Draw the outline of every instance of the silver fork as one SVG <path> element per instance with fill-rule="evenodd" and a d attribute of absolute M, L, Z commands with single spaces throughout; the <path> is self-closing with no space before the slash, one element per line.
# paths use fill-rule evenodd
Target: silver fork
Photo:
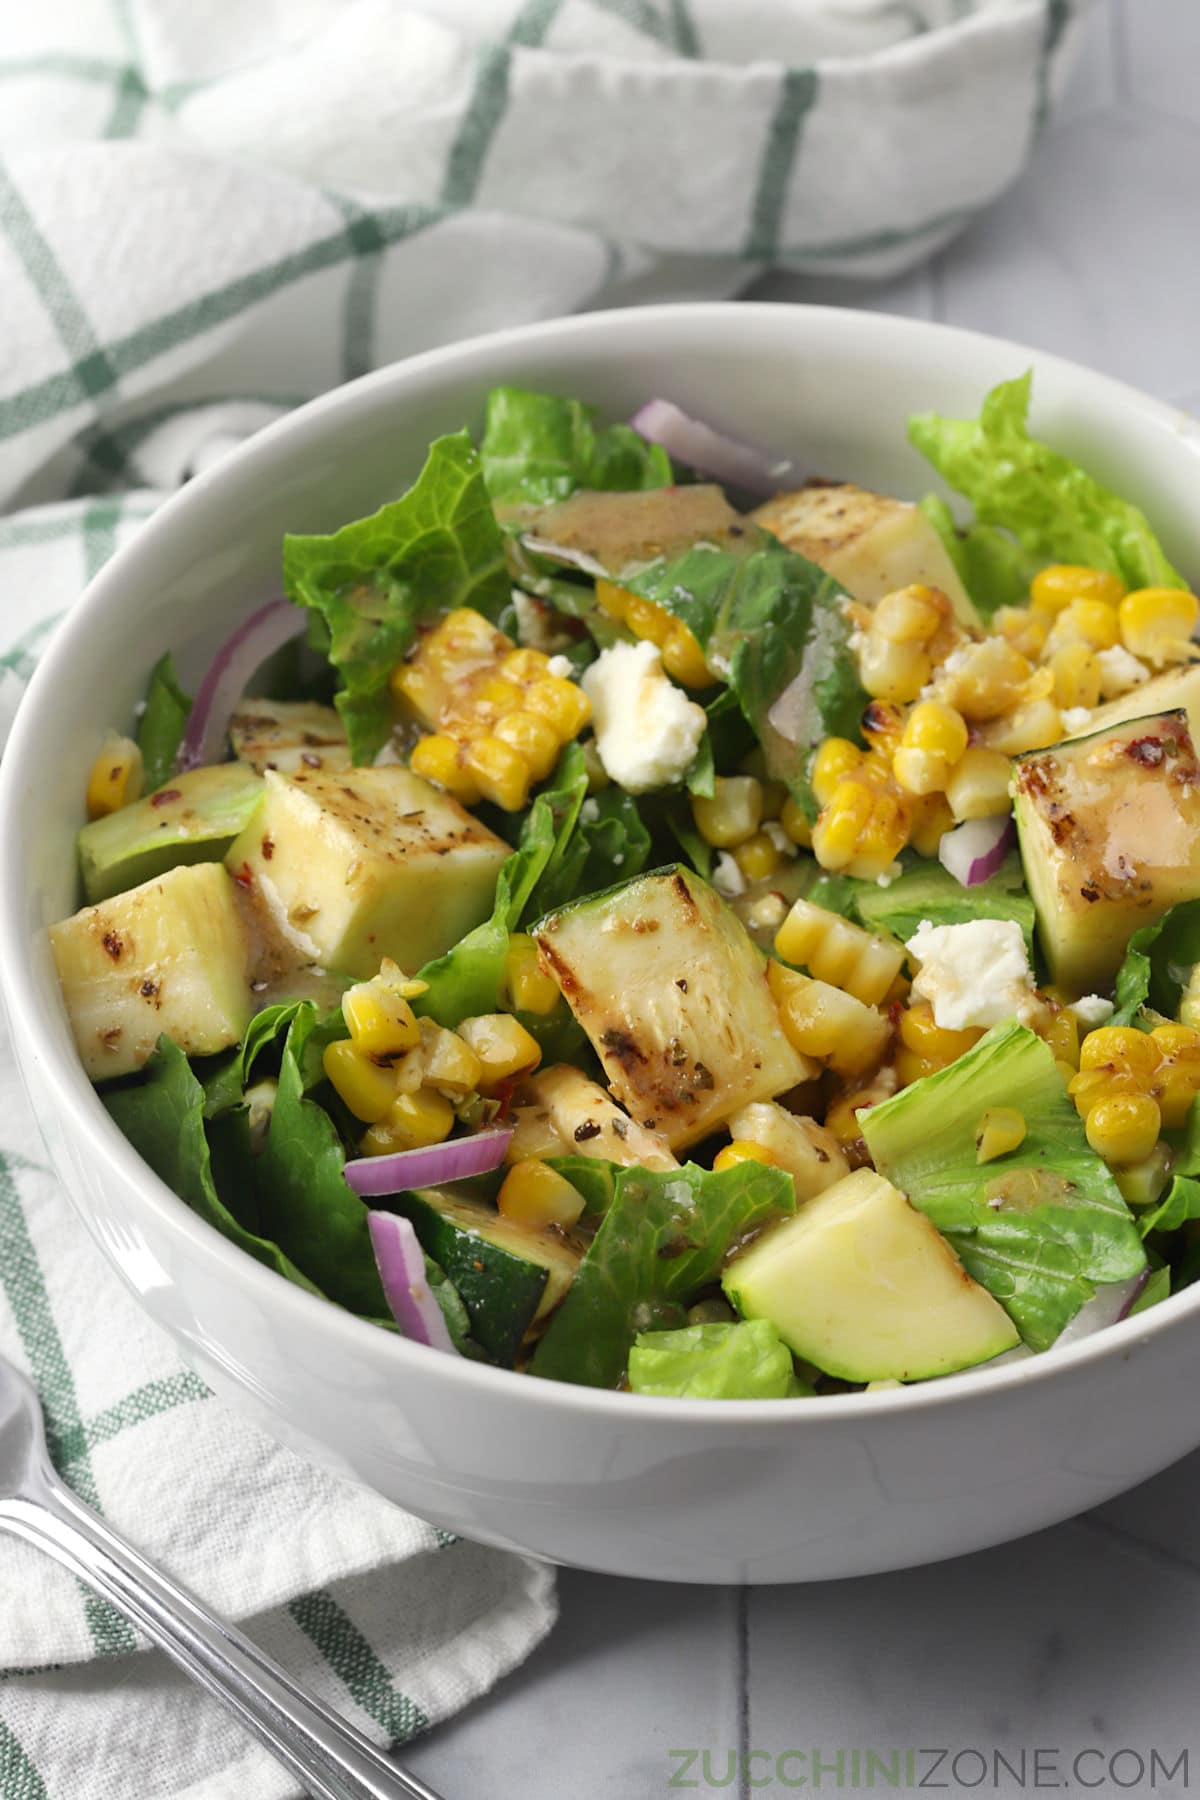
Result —
<path fill-rule="evenodd" d="M 290 1679 L 284 1670 L 236 1629 L 220 1620 L 189 1592 L 149 1564 L 56 1476 L 47 1453 L 40 1402 L 28 1380 L 0 1357 L 0 1525 L 56 1558 L 96 1591 L 109 1599 L 178 1665 L 233 1713 L 317 1800 L 439 1800 L 433 1791 L 385 1757 L 356 1729 Z"/>

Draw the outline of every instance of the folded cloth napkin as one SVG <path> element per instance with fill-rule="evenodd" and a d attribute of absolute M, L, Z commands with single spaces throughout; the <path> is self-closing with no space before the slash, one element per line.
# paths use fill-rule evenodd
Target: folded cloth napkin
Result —
<path fill-rule="evenodd" d="M 0 740 L 52 625 L 102 563 L 173 489 L 295 402 L 415 349 L 593 304 L 730 294 L 769 262 L 821 273 L 886 275 L 933 251 L 1017 175 L 1064 70 L 1088 0 L 257 0 L 45 0 L 6 12 L 0 73 Z M 278 1448 L 212 1398 L 108 1272 L 49 1174 L 0 1036 L 0 1349 L 31 1370 L 45 1401 L 57 1463 L 87 1500 L 380 1739 L 398 1742 L 454 1710 L 526 1655 L 554 1620 L 552 1578 L 540 1566 L 455 1542 Z M 0 1539 L 0 1800 L 258 1799 L 291 1791 L 267 1757 L 138 1642 L 113 1611 L 25 1547 Z"/>

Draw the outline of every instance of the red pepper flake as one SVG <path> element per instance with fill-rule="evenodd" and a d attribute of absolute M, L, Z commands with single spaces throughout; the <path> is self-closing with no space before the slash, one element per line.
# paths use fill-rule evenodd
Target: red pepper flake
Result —
<path fill-rule="evenodd" d="M 158 791 L 151 796 L 150 803 L 153 807 L 159 807 L 177 801 L 182 797 L 181 790 L 174 788 L 165 788 Z"/>
<path fill-rule="evenodd" d="M 1133 740 L 1126 747 L 1126 755 L 1143 767 L 1158 767 L 1163 761 L 1165 755 L 1163 742 L 1157 738 L 1148 736 Z"/>
<path fill-rule="evenodd" d="M 234 873 L 233 878 L 238 885 L 247 890 L 253 886 L 254 877 L 248 862 L 244 861 L 240 869 Z"/>
<path fill-rule="evenodd" d="M 273 857 L 275 847 L 273 839 L 268 835 L 264 835 L 261 841 L 261 852 L 264 859 L 270 861 Z"/>

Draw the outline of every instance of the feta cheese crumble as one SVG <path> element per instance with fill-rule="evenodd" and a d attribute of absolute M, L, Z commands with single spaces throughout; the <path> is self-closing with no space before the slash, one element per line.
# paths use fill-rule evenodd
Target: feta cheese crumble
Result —
<path fill-rule="evenodd" d="M 707 724 L 705 712 L 664 674 L 659 648 L 645 639 L 635 644 L 618 643 L 605 650 L 584 673 L 580 684 L 592 705 L 597 751 L 607 775 L 625 791 L 636 795 L 680 781 L 694 759 Z"/>
<path fill-rule="evenodd" d="M 517 622 L 517 639 L 522 646 L 534 648 L 548 654 L 559 651 L 570 641 L 568 635 L 561 630 L 551 609 L 518 587 L 512 587 L 511 596 Z"/>
<path fill-rule="evenodd" d="M 1098 995 L 1092 994 L 1082 997 L 1068 1006 L 1067 1010 L 1073 1013 L 1079 1024 L 1088 1031 L 1104 1025 L 1114 1012 L 1114 1002 Z"/>
<path fill-rule="evenodd" d="M 726 899 L 736 898 L 745 892 L 747 884 L 737 863 L 733 856 L 727 852 L 719 852 L 715 864 L 712 879 L 713 888 Z"/>
<path fill-rule="evenodd" d="M 574 668 L 569 658 L 561 654 L 551 656 L 547 669 L 549 676 L 567 679 L 573 678 Z"/>
<path fill-rule="evenodd" d="M 1013 920 L 982 919 L 940 927 L 925 919 L 905 947 L 921 966 L 911 988 L 914 998 L 931 1002 L 936 1026 L 953 1031 L 988 1026 L 1013 1017 L 1030 1025 L 1041 1010 L 1020 926 Z"/>
<path fill-rule="evenodd" d="M 1116 645 L 1097 653 L 1097 661 L 1101 672 L 1102 692 L 1105 699 L 1117 698 L 1139 686 L 1149 678 L 1150 672 L 1149 668 L 1122 646 Z"/>
<path fill-rule="evenodd" d="M 1061 715 L 1062 724 L 1068 736 L 1075 736 L 1085 731 L 1091 721 L 1092 713 L 1090 708 L 1081 706 L 1065 709 Z"/>

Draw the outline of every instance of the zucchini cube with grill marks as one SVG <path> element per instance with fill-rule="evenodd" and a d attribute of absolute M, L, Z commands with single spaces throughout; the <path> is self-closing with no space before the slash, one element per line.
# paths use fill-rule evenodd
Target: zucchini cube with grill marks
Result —
<path fill-rule="evenodd" d="M 1200 896 L 1200 768 L 1184 711 L 1180 708 L 1111 725 L 1107 729 L 1017 757 L 1014 762 L 1015 812 L 1026 879 L 1036 909 L 1038 932 L 1053 980 L 1071 993 L 1102 991 L 1110 984 L 1134 930 L 1158 920 L 1173 904 Z"/>
<path fill-rule="evenodd" d="M 491 913 L 497 874 L 510 849 L 456 802 L 401 766 L 326 772 L 300 770 L 286 777 L 268 769 L 263 807 L 227 852 L 227 866 L 238 881 L 256 894 L 279 930 L 303 958 L 349 976 L 372 977 L 385 955 L 411 970 L 444 952 Z"/>
<path fill-rule="evenodd" d="M 635 1121 L 658 1133 L 673 1151 L 693 1143 L 748 1103 L 772 1098 L 814 1075 L 819 1066 L 796 1051 L 787 1040 L 767 980 L 766 963 L 732 910 L 696 874 L 674 867 L 572 905 L 543 920 L 533 931 L 544 959 L 604 1065 L 613 1094 Z"/>

